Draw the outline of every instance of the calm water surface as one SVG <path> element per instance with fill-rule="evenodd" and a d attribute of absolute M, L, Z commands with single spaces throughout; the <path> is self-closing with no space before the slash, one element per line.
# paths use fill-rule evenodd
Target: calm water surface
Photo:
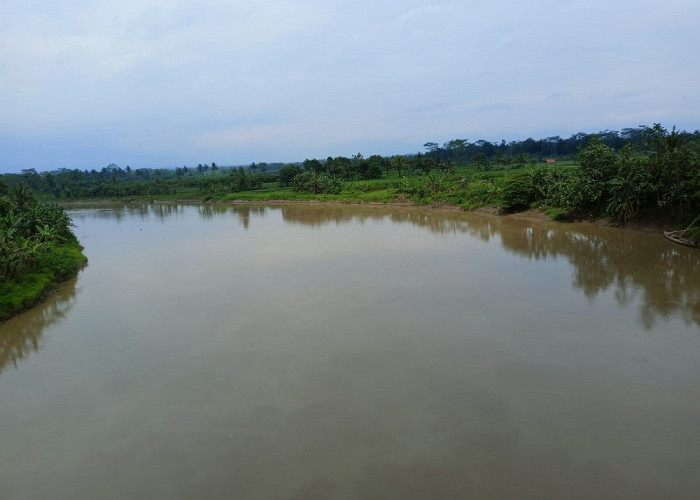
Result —
<path fill-rule="evenodd" d="M 72 210 L 90 266 L 42 305 L 0 326 L 0 497 L 4 499 L 539 499 L 687 499 L 700 497 L 700 253 L 650 236 L 586 225 L 568 225 L 474 215 L 335 206 L 230 207 L 153 205 Z"/>

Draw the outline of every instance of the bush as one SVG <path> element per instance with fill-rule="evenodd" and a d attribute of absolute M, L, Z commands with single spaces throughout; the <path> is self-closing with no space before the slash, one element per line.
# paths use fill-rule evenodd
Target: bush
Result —
<path fill-rule="evenodd" d="M 470 210 L 487 205 L 493 204 L 497 202 L 501 189 L 489 180 L 481 178 L 477 178 L 467 183 L 466 194 L 466 200 L 462 206 L 465 209 Z"/>
<path fill-rule="evenodd" d="M 72 222 L 63 209 L 53 204 L 37 202 L 25 196 L 16 196 L 16 192 L 22 194 L 23 189 L 16 189 L 13 198 L 0 197 L 0 209 L 2 213 L 0 219 L 0 276 L 5 281 L 27 273 L 43 265 L 46 259 L 58 245 L 66 243 L 77 244 L 77 240 L 71 230 Z"/>
<path fill-rule="evenodd" d="M 342 181 L 336 177 L 323 173 L 318 173 L 311 171 L 304 171 L 293 178 L 293 190 L 315 194 L 339 194 L 343 187 Z"/>
<path fill-rule="evenodd" d="M 505 177 L 501 198 L 502 207 L 508 211 L 515 211 L 527 208 L 536 198 L 535 194 L 536 192 L 533 185 L 533 175 L 527 172 Z"/>
<path fill-rule="evenodd" d="M 79 247 L 73 246 L 54 246 L 48 248 L 38 256 L 39 265 L 43 268 L 50 269 L 54 275 L 56 281 L 63 281 L 74 275 L 78 271 L 85 260 L 80 251 Z"/>
<path fill-rule="evenodd" d="M 298 166 L 291 164 L 287 164 L 282 167 L 279 173 L 279 178 L 280 186 L 284 187 L 292 185 L 295 177 L 304 171 Z"/>
<path fill-rule="evenodd" d="M 453 191 L 457 188 L 455 175 L 447 171 L 435 171 L 424 175 L 407 178 L 402 178 L 398 186 L 399 192 L 411 195 L 421 200 L 426 200 L 433 197 L 437 194 Z"/>
<path fill-rule="evenodd" d="M 4 282 L 17 276 L 28 272 L 37 267 L 40 254 L 44 253 L 43 244 L 35 239 L 28 239 L 20 236 L 12 238 L 5 233 L 0 232 L 0 276 Z"/>

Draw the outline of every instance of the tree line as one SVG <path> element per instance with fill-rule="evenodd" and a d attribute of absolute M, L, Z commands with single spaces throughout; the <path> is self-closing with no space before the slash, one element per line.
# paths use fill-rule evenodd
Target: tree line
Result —
<path fill-rule="evenodd" d="M 657 134 L 659 125 L 651 127 L 643 126 L 615 131 L 606 130 L 595 134 L 577 133 L 566 139 L 556 136 L 535 140 L 531 138 L 524 140 L 498 143 L 481 140 L 453 139 L 442 144 L 428 142 L 424 144 L 425 152 L 387 157 L 372 155 L 366 158 L 359 153 L 350 157 L 339 156 L 322 159 L 309 159 L 296 163 L 253 163 L 245 167 L 222 167 L 213 162 L 170 169 L 124 168 L 111 164 L 99 170 L 86 170 L 62 168 L 47 172 L 38 172 L 34 169 L 24 169 L 21 174 L 6 174 L 0 177 L 9 188 L 23 183 L 36 193 L 57 198 L 85 198 L 171 195 L 183 190 L 206 196 L 261 188 L 264 184 L 278 182 L 283 187 L 287 186 L 310 192 L 338 192 L 338 183 L 322 177 L 327 176 L 344 181 L 379 179 L 393 171 L 400 177 L 413 173 L 425 174 L 434 171 L 446 171 L 456 167 L 467 166 L 484 171 L 496 167 L 511 169 L 521 168 L 548 158 L 572 159 L 594 138 L 602 145 L 614 151 L 621 151 L 624 147 L 645 155 L 654 151 L 649 138 Z M 681 144 L 691 143 L 700 137 L 700 130 L 692 133 L 673 130 L 674 140 Z M 294 179 L 306 172 L 295 184 Z"/>
<path fill-rule="evenodd" d="M 454 203 L 470 209 L 485 205 L 493 205 L 509 211 L 518 211 L 533 206 L 561 209 L 554 212 L 564 216 L 587 217 L 609 216 L 621 221 L 631 220 L 643 213 L 666 216 L 689 223 L 700 211 L 700 136 L 676 131 L 674 127 L 670 132 L 657 124 L 645 131 L 644 145 L 640 147 L 630 143 L 617 150 L 603 142 L 602 138 L 592 137 L 576 156 L 578 166 L 574 168 L 547 166 L 541 163 L 495 176 L 490 176 L 476 172 L 466 176 L 449 172 L 432 172 L 427 175 L 401 178 L 398 189 L 418 201 L 429 203 L 439 201 Z"/>
<path fill-rule="evenodd" d="M 606 130 L 590 134 L 580 132 L 572 135 L 568 138 L 554 136 L 538 139 L 528 138 L 524 140 L 507 142 L 503 139 L 500 143 L 481 140 L 471 142 L 467 139 L 455 139 L 445 142 L 441 145 L 435 142 L 428 142 L 424 144 L 426 155 L 439 160 L 454 162 L 460 164 L 474 161 L 479 162 L 486 159 L 502 165 L 508 165 L 513 162 L 529 163 L 533 160 L 542 160 L 546 158 L 561 158 L 573 159 L 578 152 L 588 143 L 591 138 L 595 137 L 603 144 L 613 149 L 618 150 L 628 145 L 640 149 L 646 148 L 647 142 L 647 136 L 653 128 L 643 125 L 632 128 L 625 128 L 620 131 Z M 677 132 L 682 139 L 687 141 L 700 136 L 700 130 L 692 133 L 684 132 Z"/>

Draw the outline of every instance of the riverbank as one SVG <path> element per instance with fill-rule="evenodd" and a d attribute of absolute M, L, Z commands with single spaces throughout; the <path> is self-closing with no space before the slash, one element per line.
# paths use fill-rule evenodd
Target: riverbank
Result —
<path fill-rule="evenodd" d="M 304 195 L 305 199 L 272 198 L 263 200 L 244 197 L 229 199 L 184 198 L 166 197 L 162 198 L 138 197 L 62 201 L 61 205 L 68 208 L 74 208 L 98 206 L 108 206 L 120 203 L 132 204 L 139 203 L 183 204 L 236 205 L 350 205 L 412 209 L 422 209 L 466 213 L 475 213 L 497 217 L 543 221 L 575 223 L 594 223 L 598 225 L 648 234 L 663 235 L 663 231 L 678 229 L 676 222 L 673 218 L 647 214 L 635 220 L 620 222 L 608 217 L 603 218 L 589 217 L 555 216 L 561 212 L 547 207 L 537 207 L 515 212 L 506 212 L 502 207 L 487 205 L 468 210 L 456 203 L 442 202 L 422 203 L 400 195 L 393 201 L 380 202 L 376 201 L 365 201 L 358 199 L 339 199 L 339 195 Z"/>
<path fill-rule="evenodd" d="M 39 266 L 31 271 L 26 273 L 20 274 L 0 284 L 0 323 L 28 309 L 41 302 L 64 282 L 75 276 L 87 263 L 87 259 L 82 252 L 82 248 L 76 240 L 68 243 L 57 245 L 52 248 L 44 255 L 39 258 Z"/>
<path fill-rule="evenodd" d="M 31 192 L 24 185 L 18 185 L 6 196 L 0 196 L 0 321 L 3 321 L 38 303 L 60 284 L 74 276 L 86 264 L 87 260 L 77 239 L 71 228 L 73 223 L 62 207 L 36 200 Z"/>

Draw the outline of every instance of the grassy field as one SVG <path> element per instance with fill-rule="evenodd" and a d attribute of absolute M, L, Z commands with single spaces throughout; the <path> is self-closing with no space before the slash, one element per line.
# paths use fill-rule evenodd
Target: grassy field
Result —
<path fill-rule="evenodd" d="M 265 183 L 261 189 L 209 196 L 206 201 L 244 201 L 259 202 L 279 200 L 304 202 L 311 201 L 350 203 L 385 203 L 410 202 L 427 205 L 436 204 L 452 204 L 470 210 L 487 205 L 499 206 L 499 196 L 507 179 L 525 172 L 527 168 L 510 169 L 502 168 L 480 171 L 468 166 L 449 171 L 433 171 L 427 174 L 421 174 L 413 172 L 401 176 L 395 171 L 391 171 L 388 176 L 374 180 L 345 181 L 339 194 L 314 194 L 298 192 L 288 187 L 280 187 L 278 183 Z M 562 162 L 551 168 L 567 169 L 576 167 L 573 162 Z"/>
<path fill-rule="evenodd" d="M 171 194 L 154 196 L 150 195 L 120 198 L 111 198 L 120 201 L 156 201 L 227 202 L 266 202 L 275 201 L 308 202 L 313 201 L 357 204 L 370 203 L 413 203 L 426 205 L 437 204 L 453 204 L 467 210 L 478 208 L 487 205 L 499 206 L 499 195 L 507 179 L 527 171 L 528 167 L 515 168 L 493 167 L 489 170 L 478 170 L 473 167 L 463 166 L 449 171 L 433 171 L 426 173 L 403 171 L 401 177 L 395 169 L 380 179 L 347 181 L 343 182 L 342 189 L 338 194 L 315 194 L 296 191 L 290 187 L 283 187 L 277 182 L 264 183 L 261 188 L 255 190 L 206 194 L 195 188 L 182 188 Z M 567 169 L 577 167 L 572 161 L 557 163 L 556 169 Z M 82 198 L 79 203 L 94 201 L 104 202 L 105 198 L 89 199 Z"/>

